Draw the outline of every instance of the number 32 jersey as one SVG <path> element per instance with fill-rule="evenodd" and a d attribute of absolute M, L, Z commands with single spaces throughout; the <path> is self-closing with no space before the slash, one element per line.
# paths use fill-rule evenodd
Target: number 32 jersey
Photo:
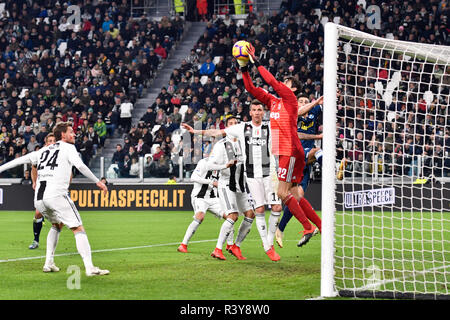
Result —
<path fill-rule="evenodd" d="M 83 164 L 83 163 L 74 145 L 61 141 L 57 142 L 57 143 L 44 147 L 33 154 L 31 161 L 34 166 L 36 166 L 38 174 L 34 200 L 37 201 L 44 199 L 52 198 L 63 195 L 67 195 L 70 183 L 73 166 L 78 167 Z"/>

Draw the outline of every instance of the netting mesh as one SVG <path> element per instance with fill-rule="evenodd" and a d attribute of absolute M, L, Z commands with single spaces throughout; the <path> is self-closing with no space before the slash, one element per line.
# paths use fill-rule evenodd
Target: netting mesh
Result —
<path fill-rule="evenodd" d="M 450 273 L 450 158 L 450 109 L 449 105 L 450 75 L 450 48 L 418 44 L 382 39 L 345 28 L 339 28 L 337 79 L 338 84 L 336 157 L 337 172 L 335 230 L 335 289 L 355 293 L 363 291 L 397 293 L 425 294 L 433 296 L 449 295 Z"/>

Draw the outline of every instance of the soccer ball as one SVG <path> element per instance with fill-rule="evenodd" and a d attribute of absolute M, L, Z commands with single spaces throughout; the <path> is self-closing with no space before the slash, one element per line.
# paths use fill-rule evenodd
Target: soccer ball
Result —
<path fill-rule="evenodd" d="M 247 51 L 247 46 L 251 45 L 246 41 L 241 40 L 241 41 L 236 42 L 233 46 L 232 51 L 232 55 L 233 55 L 235 59 L 246 62 L 249 60 L 249 55 Z"/>

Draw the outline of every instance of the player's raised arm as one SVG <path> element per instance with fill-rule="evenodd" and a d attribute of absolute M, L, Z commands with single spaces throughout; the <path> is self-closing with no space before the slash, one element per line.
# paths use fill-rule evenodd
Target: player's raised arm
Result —
<path fill-rule="evenodd" d="M 282 99 L 287 100 L 292 100 L 296 99 L 295 95 L 290 88 L 283 83 L 279 81 L 263 66 L 259 62 L 255 54 L 255 49 L 251 44 L 247 49 L 250 59 L 255 65 L 260 73 L 265 82 L 273 88 Z M 260 98 L 255 97 L 258 99 Z"/>
<path fill-rule="evenodd" d="M 270 106 L 272 95 L 268 93 L 263 89 L 258 87 L 255 87 L 248 71 L 248 66 L 243 66 L 245 67 L 241 67 L 244 85 L 246 90 L 257 99 L 267 106 Z"/>
<path fill-rule="evenodd" d="M 300 140 L 314 140 L 321 139 L 323 138 L 323 134 L 307 134 L 302 132 L 298 132 L 298 136 Z"/>
<path fill-rule="evenodd" d="M 213 137 L 223 136 L 225 135 L 225 131 L 221 129 L 213 129 L 203 130 L 193 129 L 192 127 L 185 123 L 182 123 L 181 126 L 185 129 L 192 134 L 201 134 L 206 136 Z"/>
<path fill-rule="evenodd" d="M 316 100 L 299 107 L 298 112 L 298 116 L 302 116 L 306 114 L 313 108 L 318 105 L 324 104 L 323 103 L 323 95 Z"/>

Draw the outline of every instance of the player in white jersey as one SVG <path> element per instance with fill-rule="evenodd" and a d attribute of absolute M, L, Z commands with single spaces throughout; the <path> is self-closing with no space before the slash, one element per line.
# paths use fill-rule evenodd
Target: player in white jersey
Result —
<path fill-rule="evenodd" d="M 191 199 L 194 210 L 193 220 L 187 229 L 182 242 L 177 250 L 180 252 L 187 253 L 187 246 L 191 238 L 203 221 L 206 212 L 209 211 L 213 213 L 218 219 L 226 219 L 227 217 L 223 209 L 220 204 L 218 194 L 217 196 L 218 177 L 219 173 L 216 171 L 208 170 L 207 163 L 209 158 L 204 158 L 199 161 L 191 176 L 191 181 L 195 182 L 191 195 Z M 227 239 L 227 248 L 233 246 L 234 230 L 231 231 Z M 231 165 L 235 163 L 234 162 L 229 164 Z"/>
<path fill-rule="evenodd" d="M 276 176 L 276 169 L 271 151 L 271 138 L 270 123 L 262 121 L 264 113 L 263 105 L 257 100 L 253 100 L 250 107 L 250 115 L 252 120 L 249 122 L 242 122 L 222 130 L 215 129 L 211 130 L 193 130 L 192 128 L 193 133 L 201 133 L 208 136 L 219 136 L 226 135 L 229 137 L 238 139 L 244 148 L 245 166 L 248 186 L 255 208 L 255 220 L 258 231 L 262 240 L 264 250 L 270 259 L 274 261 L 280 260 L 280 256 L 274 250 L 273 245 L 275 234 L 282 209 L 281 201 L 276 194 L 276 187 L 273 180 L 277 181 Z M 267 226 L 265 216 L 265 205 L 271 205 L 271 210 Z M 273 174 L 276 179 L 271 179 Z M 188 126 L 184 126 L 189 130 Z"/>
<path fill-rule="evenodd" d="M 239 228 L 236 240 L 229 252 L 241 260 L 247 259 L 241 253 L 240 246 L 249 232 L 254 219 L 254 212 L 249 198 L 245 172 L 245 156 L 243 152 L 243 148 L 239 140 L 235 138 L 226 137 L 215 144 L 208 160 L 208 166 L 209 170 L 220 170 L 220 174 L 218 184 L 219 197 L 221 205 L 225 210 L 227 218 L 222 225 L 216 247 L 211 256 L 222 260 L 226 259 L 222 252 L 223 244 L 237 221 L 239 213 L 244 214 L 244 219 Z M 238 123 L 236 117 L 229 117 L 226 121 L 226 127 L 230 127 Z M 183 126 L 191 133 L 200 133 L 187 125 Z"/>
<path fill-rule="evenodd" d="M 37 167 L 38 175 L 34 198 L 35 208 L 45 216 L 53 225 L 47 237 L 46 261 L 43 268 L 43 272 L 56 272 L 60 269 L 54 264 L 54 255 L 61 229 L 65 225 L 73 231 L 75 237 L 77 249 L 83 260 L 87 276 L 110 274 L 108 270 L 102 270 L 93 265 L 90 245 L 79 214 L 74 204 L 67 194 L 71 178 L 72 169 L 73 165 L 86 177 L 95 183 L 102 191 L 107 192 L 107 188 L 89 169 L 82 161 L 74 145 L 75 139 L 75 134 L 70 123 L 60 122 L 55 126 L 54 133 L 57 142 L 34 152 L 14 160 L 0 167 L 0 172 L 25 163 L 31 163 Z"/>
<path fill-rule="evenodd" d="M 40 235 L 42 228 L 44 220 L 44 216 L 36 209 L 35 211 L 35 215 L 33 221 L 33 229 L 34 239 L 32 243 L 30 244 L 29 249 L 35 249 L 39 247 L 39 243 Z M 32 184 L 33 190 L 35 190 L 37 179 L 37 170 L 35 166 L 32 166 L 31 170 L 31 174 Z M 55 139 L 54 134 L 50 133 L 45 137 L 44 142 L 45 140 L 45 146 L 47 146 L 56 143 Z"/>

